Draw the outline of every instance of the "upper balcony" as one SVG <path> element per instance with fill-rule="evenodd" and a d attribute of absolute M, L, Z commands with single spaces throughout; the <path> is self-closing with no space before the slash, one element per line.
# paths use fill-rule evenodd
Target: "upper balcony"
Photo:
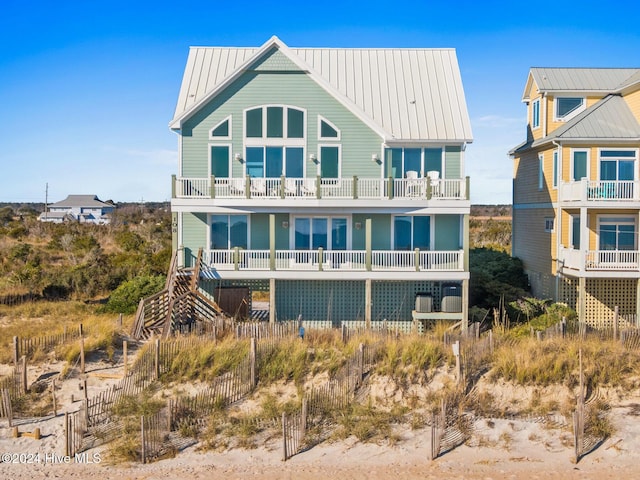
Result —
<path fill-rule="evenodd" d="M 174 175 L 172 181 L 172 198 L 187 199 L 250 199 L 289 200 L 358 200 L 405 199 L 413 201 L 444 200 L 460 201 L 469 199 L 469 177 L 461 179 L 432 179 L 428 177 L 411 179 L 382 178 L 360 178 L 356 176 L 352 178 L 254 178 L 250 177 L 240 178 L 194 178 L 178 177 Z"/>
<path fill-rule="evenodd" d="M 615 206 L 636 208 L 640 206 L 640 181 L 634 180 L 588 180 L 585 178 L 578 182 L 564 183 L 560 186 L 560 201 L 563 206 L 599 206 L 608 207 Z"/>

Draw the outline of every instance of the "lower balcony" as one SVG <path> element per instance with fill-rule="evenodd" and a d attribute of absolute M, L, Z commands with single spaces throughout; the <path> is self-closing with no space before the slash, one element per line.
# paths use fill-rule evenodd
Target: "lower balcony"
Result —
<path fill-rule="evenodd" d="M 608 276 L 638 277 L 640 273 L 640 252 L 636 250 L 590 250 L 586 251 L 566 248 L 561 248 L 558 260 L 561 265 L 562 272 L 566 274 L 577 274 L 577 276 L 587 276 L 591 277 Z"/>
<path fill-rule="evenodd" d="M 322 250 L 247 250 L 237 248 L 226 250 L 204 250 L 202 263 L 211 274 L 229 278 L 236 278 L 253 276 L 257 278 L 279 277 L 283 278 L 300 276 L 304 274 L 305 278 L 381 278 L 430 277 L 448 279 L 469 277 L 465 271 L 464 250 L 450 251 L 408 251 Z"/>

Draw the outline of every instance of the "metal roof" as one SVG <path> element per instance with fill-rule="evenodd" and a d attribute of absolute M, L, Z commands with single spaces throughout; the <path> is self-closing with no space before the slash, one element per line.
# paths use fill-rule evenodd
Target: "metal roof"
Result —
<path fill-rule="evenodd" d="M 50 209 L 52 207 L 114 207 L 115 209 L 115 205 L 108 203 L 100 201 L 96 195 L 68 195 L 66 199 L 49 205 Z"/>
<path fill-rule="evenodd" d="M 640 139 L 640 126 L 625 100 L 620 95 L 609 95 L 562 126 L 551 133 L 548 138 L 565 139 L 605 139 L 609 140 L 624 139 Z"/>
<path fill-rule="evenodd" d="M 292 65 L 302 70 L 385 137 L 385 141 L 472 141 L 472 133 L 455 49 L 349 49 L 327 48 L 289 48 L 276 37 L 272 38 L 260 48 L 192 47 L 189 52 L 174 118 L 171 123 L 172 128 L 178 128 L 179 123 L 190 116 L 203 104 L 224 88 L 229 81 L 272 49 L 277 48 L 291 60 Z"/>
<path fill-rule="evenodd" d="M 548 91 L 607 92 L 613 92 L 617 90 L 623 82 L 631 76 L 639 71 L 637 68 L 557 68 L 535 67 L 531 69 L 531 73 L 540 91 Z"/>

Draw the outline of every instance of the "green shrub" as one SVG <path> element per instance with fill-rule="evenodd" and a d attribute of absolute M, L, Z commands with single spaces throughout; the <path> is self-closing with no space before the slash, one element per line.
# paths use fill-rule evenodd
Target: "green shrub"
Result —
<path fill-rule="evenodd" d="M 106 312 L 130 314 L 135 312 L 140 299 L 150 296 L 162 290 L 165 282 L 165 278 L 161 276 L 141 276 L 125 282 L 120 285 L 111 295 L 105 307 Z"/>

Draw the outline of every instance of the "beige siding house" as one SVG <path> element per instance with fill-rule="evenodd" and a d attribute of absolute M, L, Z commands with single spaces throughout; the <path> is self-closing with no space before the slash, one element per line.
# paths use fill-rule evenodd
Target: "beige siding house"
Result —
<path fill-rule="evenodd" d="M 621 317 L 635 318 L 640 308 L 640 272 L 638 234 L 640 222 L 640 178 L 639 165 L 640 131 L 640 68 L 531 68 L 521 100 L 527 105 L 527 141 L 510 151 L 514 161 L 513 204 L 513 255 L 522 258 L 535 296 L 563 301 L 578 311 L 581 320 L 596 326 L 610 326 L 616 309 Z"/>

